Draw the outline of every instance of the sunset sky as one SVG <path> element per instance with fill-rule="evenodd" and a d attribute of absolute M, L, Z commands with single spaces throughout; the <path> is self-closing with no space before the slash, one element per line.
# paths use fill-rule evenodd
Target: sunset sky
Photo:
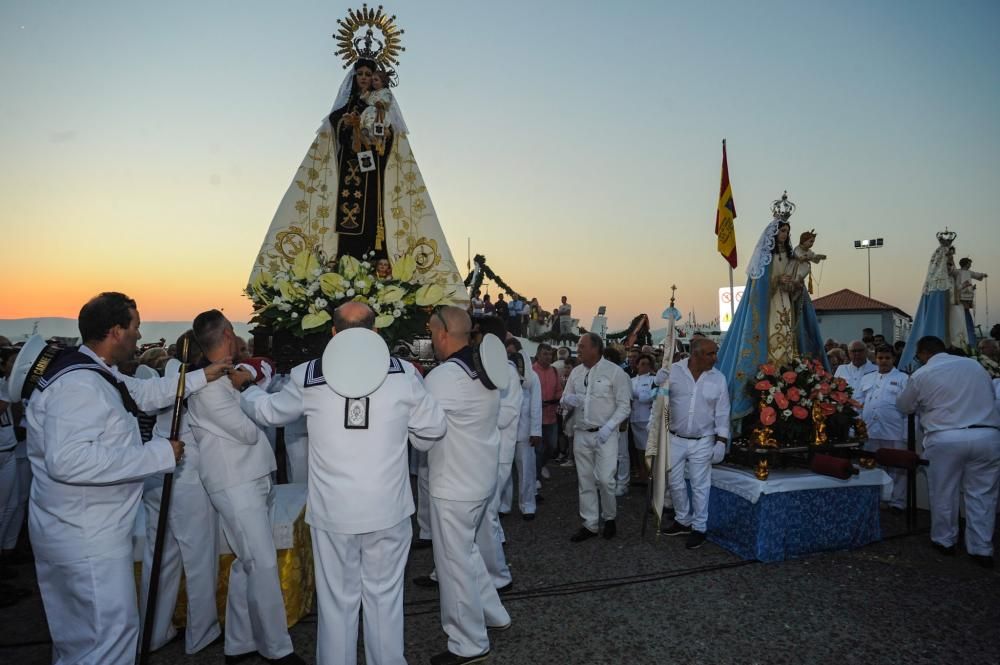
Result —
<path fill-rule="evenodd" d="M 716 252 L 713 230 L 723 138 L 727 138 L 740 260 L 735 283 L 743 284 L 746 260 L 783 189 L 798 206 L 792 232 L 817 229 L 816 250 L 831 257 L 820 269 L 816 296 L 843 288 L 867 292 L 866 253 L 852 249 L 855 238 L 884 237 L 886 247 L 872 252 L 872 296 L 914 314 L 935 236 L 945 225 L 958 232 L 958 256 L 972 256 L 975 269 L 1000 276 L 1000 237 L 996 191 L 1000 178 L 1000 3 L 994 2 L 495 2 L 413 0 L 388 6 L 405 30 L 396 96 L 410 129 L 410 140 L 454 256 L 464 268 L 467 240 L 512 287 L 552 308 L 565 293 L 585 326 L 599 304 L 607 304 L 613 330 L 641 311 L 658 318 L 674 282 L 681 310 L 707 321 L 717 316 L 716 289 L 729 283 L 726 263 Z M 0 317 L 75 316 L 82 302 L 100 290 L 123 290 L 137 299 L 145 320 L 185 320 L 207 307 L 224 307 L 233 320 L 246 320 L 251 310 L 241 291 L 270 220 L 344 75 L 330 35 L 350 5 L 316 1 L 170 2 L 7 0 L 0 5 L 0 252 L 4 283 Z M 989 292 L 991 319 L 1000 320 L 1000 282 Z M 979 286 L 977 322 L 985 324 L 985 288 Z"/>

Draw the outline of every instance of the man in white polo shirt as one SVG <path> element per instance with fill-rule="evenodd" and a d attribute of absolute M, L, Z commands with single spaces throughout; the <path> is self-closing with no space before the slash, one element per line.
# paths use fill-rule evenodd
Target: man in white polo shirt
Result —
<path fill-rule="evenodd" d="M 868 359 L 866 345 L 863 341 L 855 340 L 848 347 L 849 362 L 838 367 L 835 373 L 835 377 L 845 379 L 855 395 L 860 391 L 862 377 L 877 371 L 877 366 Z"/>

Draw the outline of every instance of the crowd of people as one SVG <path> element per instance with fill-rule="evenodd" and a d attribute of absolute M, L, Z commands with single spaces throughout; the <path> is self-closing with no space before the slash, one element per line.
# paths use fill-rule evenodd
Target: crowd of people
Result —
<path fill-rule="evenodd" d="M 1 339 L 3 378 L 0 394 L 0 538 L 4 577 L 32 556 L 58 662 L 133 663 L 151 575 L 164 473 L 175 478 L 150 645 L 157 650 L 176 636 L 171 620 L 183 572 L 188 599 L 184 649 L 193 654 L 222 639 L 228 664 L 257 654 L 274 663 L 300 663 L 287 629 L 270 516 L 276 463 L 273 428 L 300 425 L 308 442 L 296 481 L 308 483 L 306 522 L 311 526 L 318 614 L 317 662 L 354 663 L 361 615 L 369 663 L 403 663 L 403 580 L 410 549 L 433 547 L 434 568 L 411 581 L 438 590 L 447 648 L 430 661 L 437 665 L 479 662 L 491 653 L 490 633 L 509 629 L 512 620 L 501 598 L 515 583 L 503 549 L 501 518 L 517 509 L 523 521 L 535 521 L 552 464 L 576 469 L 580 526 L 567 536 L 572 543 L 617 536 L 617 500 L 650 480 L 645 462 L 653 402 L 669 380 L 670 451 L 666 498 L 672 514 L 661 529 L 696 550 L 706 542 L 712 465 L 721 460 L 732 434 L 727 378 L 716 368 L 718 344 L 697 333 L 664 364 L 662 348 L 609 345 L 596 333 L 583 333 L 574 349 L 540 343 L 532 356 L 523 346 L 508 305 L 499 297 L 492 312 L 439 307 L 429 321 L 434 368 L 392 357 L 384 383 L 364 397 L 345 397 L 329 387 L 336 369 L 315 358 L 279 377 L 218 310 L 201 313 L 176 344 L 155 346 L 138 355 L 139 319 L 136 303 L 120 293 L 103 293 L 80 310 L 80 348 L 24 352 Z M 842 345 L 827 341 L 831 364 L 861 404 L 871 450 L 906 447 L 906 415 L 916 413 L 924 431 L 934 547 L 950 556 L 957 550 L 959 494 L 965 495 L 965 550 L 978 564 L 993 567 L 992 539 L 1000 478 L 1000 345 L 995 337 L 981 341 L 979 360 L 950 353 L 941 340 L 928 336 L 916 342 L 921 368 L 909 375 L 897 368 L 899 351 L 868 331 L 846 346 L 848 361 L 834 362 Z M 225 635 L 218 624 L 215 599 L 219 554 L 207 532 L 220 530 L 236 558 L 229 576 Z M 332 338 L 350 329 L 374 330 L 374 314 L 364 303 L 347 303 L 333 314 Z M 170 428 L 180 346 L 189 346 L 186 409 L 176 438 Z M 132 570 L 132 532 L 138 510 L 147 513 L 142 585 L 137 601 Z M 486 366 L 478 349 L 491 334 L 506 346 L 507 367 Z M 900 511 L 906 503 L 906 479 L 896 471 L 888 509 Z M 30 547 L 17 548 L 27 506 Z M 3 585 L 2 603 L 13 604 L 21 591 Z"/>
<path fill-rule="evenodd" d="M 568 301 L 567 296 L 562 296 L 560 305 L 550 312 L 539 305 L 537 298 L 527 300 L 516 294 L 512 294 L 508 302 L 503 292 L 497 294 L 495 303 L 489 293 L 483 294 L 477 290 L 472 295 L 467 311 L 471 317 L 496 316 L 504 323 L 508 332 L 515 336 L 525 336 L 532 339 L 548 336 L 553 339 L 558 339 L 573 332 L 572 306 Z"/>

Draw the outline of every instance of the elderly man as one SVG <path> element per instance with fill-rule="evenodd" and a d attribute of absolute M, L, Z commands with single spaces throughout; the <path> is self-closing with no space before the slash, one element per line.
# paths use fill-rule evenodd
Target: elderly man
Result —
<path fill-rule="evenodd" d="M 924 456 L 930 463 L 928 469 L 928 487 L 931 506 L 931 541 L 935 548 L 947 555 L 955 554 L 958 531 L 960 493 L 964 495 L 966 518 L 965 543 L 967 552 L 980 565 L 993 569 L 993 540 L 1000 475 L 1000 415 L 997 411 L 989 377 L 976 360 L 947 354 L 944 342 L 936 337 L 924 337 L 917 342 L 916 355 L 923 365 L 913 373 L 897 400 L 897 407 L 905 413 L 918 413 L 924 433 Z"/>
<path fill-rule="evenodd" d="M 686 549 L 695 549 L 703 546 L 706 536 L 709 494 L 711 487 L 711 462 L 716 441 L 726 443 L 729 437 L 730 406 L 728 389 L 724 375 L 714 368 L 717 359 L 718 345 L 706 338 L 691 340 L 691 357 L 675 362 L 670 369 L 669 405 L 671 433 L 670 467 L 668 479 L 675 515 L 674 522 L 662 531 L 667 536 L 688 535 Z M 662 385 L 666 377 L 662 369 L 657 375 L 657 384 Z M 690 479 L 691 497 L 689 501 L 685 471 Z"/>
<path fill-rule="evenodd" d="M 561 401 L 564 408 L 575 410 L 574 425 L 574 451 L 578 480 L 579 510 L 583 525 L 571 538 L 572 542 L 581 542 L 598 535 L 599 515 L 604 521 L 604 539 L 614 538 L 616 531 L 616 472 L 618 460 L 618 427 L 629 417 L 631 401 L 631 384 L 628 376 L 621 367 L 603 358 L 603 340 L 595 333 L 584 333 L 578 344 L 578 353 L 581 363 L 571 370 Z"/>
<path fill-rule="evenodd" d="M 491 650 L 487 629 L 506 630 L 511 622 L 483 561 L 477 541 L 484 539 L 479 533 L 498 475 L 500 439 L 498 425 L 501 394 L 480 375 L 470 342 L 471 320 L 465 311 L 456 307 L 441 307 L 430 319 L 429 324 L 435 356 L 441 363 L 426 375 L 425 385 L 444 410 L 447 422 L 447 434 L 432 444 L 428 452 L 429 484 L 434 563 L 439 583 L 442 627 L 448 636 L 448 649 L 431 658 L 432 665 L 458 665 L 486 660 Z"/>
<path fill-rule="evenodd" d="M 860 390 L 856 397 L 863 405 L 862 418 L 866 424 L 869 438 L 865 448 L 873 452 L 882 448 L 906 449 L 907 427 L 907 418 L 896 406 L 896 400 L 906 385 L 909 377 L 894 367 L 895 355 L 891 347 L 884 345 L 876 349 L 876 364 L 879 371 L 868 374 L 862 378 Z M 899 513 L 905 508 L 906 492 L 906 473 L 897 469 L 891 469 L 890 473 L 893 479 L 893 492 L 888 506 Z"/>
<path fill-rule="evenodd" d="M 136 416 L 139 410 L 154 411 L 173 402 L 177 381 L 169 378 L 141 381 L 119 374 L 115 365 L 135 355 L 140 321 L 135 301 L 120 293 L 105 292 L 90 300 L 79 312 L 79 325 L 83 346 L 52 359 L 27 407 L 28 453 L 34 475 L 30 493 L 29 530 L 36 561 L 37 577 L 53 643 L 53 663 L 60 665 L 80 664 L 123 665 L 135 662 L 139 629 L 132 550 L 132 532 L 143 489 L 143 477 L 173 470 L 183 451 L 183 442 L 155 437 L 143 445 Z M 229 363 L 223 361 L 187 375 L 187 390 L 195 392 L 222 375 Z"/>
<path fill-rule="evenodd" d="M 835 372 L 835 377 L 845 379 L 853 394 L 857 394 L 860 390 L 862 376 L 878 371 L 876 365 L 869 360 L 867 355 L 868 351 L 865 342 L 857 340 L 851 342 L 848 348 L 849 362 L 838 367 Z"/>
<path fill-rule="evenodd" d="M 279 393 L 268 394 L 241 372 L 232 379 L 237 388 L 247 387 L 243 398 L 245 407 L 261 425 L 279 426 L 305 416 L 311 441 L 306 521 L 310 524 L 316 568 L 318 608 L 317 663 L 353 665 L 356 661 L 359 609 L 363 612 L 365 653 L 369 665 L 404 665 L 403 577 L 411 538 L 410 516 L 415 512 L 408 476 L 407 439 L 413 433 L 415 445 L 423 447 L 446 432 L 444 412 L 427 391 L 413 364 L 391 357 L 386 381 L 365 399 L 367 419 L 363 427 L 349 426 L 346 414 L 351 401 L 328 388 L 324 376 L 335 374 L 337 367 L 323 367 L 321 358 L 292 368 L 291 377 Z M 333 335 L 350 328 L 374 329 L 375 313 L 364 303 L 350 302 L 340 306 L 333 314 Z"/>
<path fill-rule="evenodd" d="M 224 652 L 228 663 L 236 663 L 258 654 L 273 662 L 290 665 L 304 662 L 295 652 L 287 629 L 285 605 L 281 589 L 271 523 L 273 492 L 270 474 L 276 470 L 275 458 L 265 433 L 241 409 L 239 393 L 229 381 L 215 382 L 189 400 L 189 423 L 201 453 L 200 475 L 211 502 L 218 513 L 228 543 L 236 557 L 230 572 L 226 611 Z M 219 310 L 209 310 L 198 315 L 193 322 L 193 333 L 208 362 L 231 357 L 238 351 L 237 337 L 231 324 Z"/>

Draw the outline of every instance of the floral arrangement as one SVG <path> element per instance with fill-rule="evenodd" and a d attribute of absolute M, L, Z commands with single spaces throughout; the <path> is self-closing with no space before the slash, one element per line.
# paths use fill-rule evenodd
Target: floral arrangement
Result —
<path fill-rule="evenodd" d="M 450 296 L 440 284 L 415 282 L 416 261 L 412 254 L 403 255 L 393 263 L 390 274 L 376 270 L 374 252 L 369 252 L 360 260 L 349 255 L 329 263 L 321 253 L 304 251 L 299 253 L 288 270 L 274 272 L 262 271 L 256 274 L 244 292 L 253 301 L 254 313 L 251 322 L 269 327 L 276 331 L 287 331 L 298 337 L 327 332 L 334 310 L 341 304 L 351 301 L 364 302 L 374 310 L 376 317 L 375 325 L 388 342 L 410 338 L 425 333 L 427 321 L 434 306 L 450 304 Z"/>
<path fill-rule="evenodd" d="M 981 365 L 987 372 L 990 376 L 991 379 L 996 379 L 1000 378 L 1000 364 L 984 354 L 979 354 L 976 358 Z"/>
<path fill-rule="evenodd" d="M 756 427 L 772 428 L 779 446 L 811 444 L 814 438 L 814 412 L 821 414 L 832 439 L 845 439 L 850 428 L 858 417 L 860 405 L 852 396 L 852 392 L 845 379 L 833 377 L 818 360 L 802 359 L 792 365 L 778 368 L 771 364 L 765 364 L 760 367 L 748 389 L 755 398 L 757 409 L 754 415 Z"/>

